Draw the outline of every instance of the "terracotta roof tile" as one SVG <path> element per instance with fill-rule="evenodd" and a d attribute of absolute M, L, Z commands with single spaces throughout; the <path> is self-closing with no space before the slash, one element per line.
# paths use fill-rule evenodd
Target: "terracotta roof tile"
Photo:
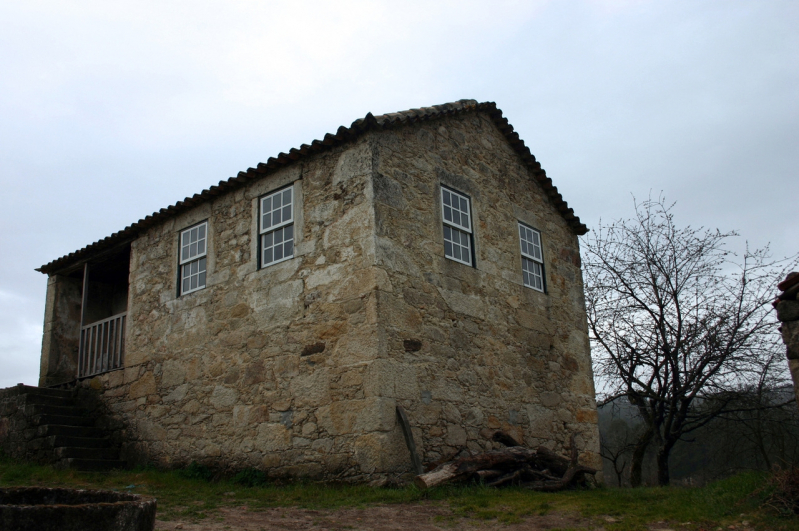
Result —
<path fill-rule="evenodd" d="M 168 218 L 183 212 L 212 197 L 239 187 L 253 179 L 271 173 L 277 169 L 300 159 L 350 141 L 371 129 L 379 130 L 446 116 L 478 111 L 485 111 L 532 172 L 536 179 L 578 236 L 589 231 L 569 207 L 533 155 L 494 102 L 479 103 L 475 100 L 460 100 L 455 102 L 375 116 L 369 113 L 364 117 L 353 122 L 349 128 L 342 126 L 333 134 L 328 133 L 323 138 L 279 154 L 258 165 L 205 190 L 150 215 L 109 236 L 42 266 L 36 270 L 45 273 L 52 273 L 133 238 L 142 231 Z"/>

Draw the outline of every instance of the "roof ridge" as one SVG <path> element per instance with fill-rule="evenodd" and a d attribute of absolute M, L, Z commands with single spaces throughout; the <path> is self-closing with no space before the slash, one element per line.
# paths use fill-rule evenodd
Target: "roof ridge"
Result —
<path fill-rule="evenodd" d="M 36 269 L 43 273 L 51 273 L 80 261 L 95 252 L 99 252 L 125 241 L 158 222 L 180 213 L 215 196 L 241 186 L 253 179 L 270 173 L 301 158 L 326 150 L 354 139 L 373 128 L 379 129 L 473 111 L 487 111 L 495 124 L 532 172 L 534 177 L 553 202 L 555 207 L 579 236 L 589 231 L 574 213 L 530 151 L 494 102 L 479 102 L 473 99 L 462 99 L 457 101 L 391 113 L 374 115 L 370 112 L 363 117 L 353 121 L 349 128 L 341 125 L 335 133 L 326 133 L 322 140 L 315 139 L 309 144 L 303 144 L 298 148 L 291 148 L 288 153 L 280 153 L 232 177 L 149 215 L 102 239 L 52 261 Z"/>

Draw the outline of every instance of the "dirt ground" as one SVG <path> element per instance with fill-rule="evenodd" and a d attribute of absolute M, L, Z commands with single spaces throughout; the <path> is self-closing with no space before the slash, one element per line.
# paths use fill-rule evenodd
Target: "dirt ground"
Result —
<path fill-rule="evenodd" d="M 326 510 L 312 510 L 296 508 L 278 508 L 259 511 L 250 511 L 246 507 L 224 508 L 204 519 L 193 523 L 176 520 L 156 522 L 156 530 L 211 531 L 303 531 L 307 530 L 320 531 L 325 530 L 398 531 L 402 530 L 425 531 L 491 531 L 495 530 L 514 531 L 541 531 L 553 529 L 580 529 L 602 531 L 603 526 L 597 526 L 588 519 L 553 512 L 543 516 L 530 516 L 520 523 L 506 524 L 491 520 L 486 521 L 453 517 L 452 511 L 446 506 L 427 504 L 409 504 Z M 651 527 L 652 530 L 672 531 L 667 525 Z"/>

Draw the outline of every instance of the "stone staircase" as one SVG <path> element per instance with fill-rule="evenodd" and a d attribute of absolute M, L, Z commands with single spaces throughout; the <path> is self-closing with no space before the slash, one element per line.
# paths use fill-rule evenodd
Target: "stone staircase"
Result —
<path fill-rule="evenodd" d="M 97 426 L 97 421 L 71 390 L 52 389 L 18 385 L 0 392 L 0 401 L 6 402 L 0 410 L 9 425 L 6 437 L 17 438 L 5 451 L 15 458 L 23 456 L 38 462 L 48 462 L 59 468 L 73 468 L 81 470 L 105 470 L 124 468 L 126 463 L 120 459 L 120 449 L 113 444 L 105 431 Z"/>

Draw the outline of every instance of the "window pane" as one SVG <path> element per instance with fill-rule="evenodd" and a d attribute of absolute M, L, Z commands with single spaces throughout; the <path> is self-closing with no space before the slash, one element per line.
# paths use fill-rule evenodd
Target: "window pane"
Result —
<path fill-rule="evenodd" d="M 458 245 L 454 245 L 453 248 L 453 255 L 455 259 L 461 260 L 461 247 Z"/>
<path fill-rule="evenodd" d="M 465 213 L 468 212 L 467 200 L 466 199 L 461 197 L 460 200 L 460 210 Z"/>
<path fill-rule="evenodd" d="M 444 236 L 446 240 L 450 240 L 452 239 L 451 232 L 451 228 L 447 226 L 444 226 Z"/>
<path fill-rule="evenodd" d="M 197 243 L 195 242 L 189 245 L 189 257 L 193 257 L 197 255 Z"/>
<path fill-rule="evenodd" d="M 443 201 L 445 205 L 450 206 L 451 206 L 451 200 L 450 196 L 451 194 L 446 190 L 442 190 L 443 196 Z"/>
<path fill-rule="evenodd" d="M 453 219 L 452 220 L 454 224 L 460 225 L 461 223 L 460 215 L 457 210 L 453 210 L 452 215 Z"/>
<path fill-rule="evenodd" d="M 205 271 L 206 269 L 206 258 L 201 258 L 198 262 L 199 270 L 201 271 Z"/>
<path fill-rule="evenodd" d="M 280 223 L 281 221 L 281 214 L 280 210 L 275 210 L 272 214 L 272 225 L 276 225 Z"/>
<path fill-rule="evenodd" d="M 284 232 L 282 229 L 277 229 L 279 230 L 274 231 L 274 239 L 275 245 L 279 244 L 283 242 L 283 238 Z"/>
<path fill-rule="evenodd" d="M 291 203 L 291 188 L 287 188 L 283 193 L 283 205 L 290 205 Z"/>
<path fill-rule="evenodd" d="M 291 218 L 291 205 L 283 207 L 283 214 L 282 219 L 285 223 L 285 221 L 289 221 Z"/>
<path fill-rule="evenodd" d="M 281 194 L 275 194 L 272 199 L 273 202 L 272 207 L 274 209 L 278 209 L 282 206 L 281 203 Z"/>
<path fill-rule="evenodd" d="M 273 260 L 273 248 L 269 247 L 270 248 L 265 248 L 264 251 L 263 255 L 264 255 L 263 261 L 264 265 L 271 263 Z"/>
<path fill-rule="evenodd" d="M 182 251 L 181 260 L 185 260 L 189 258 L 189 250 L 188 246 L 184 247 L 183 247 Z"/>
<path fill-rule="evenodd" d="M 198 247 L 198 255 L 201 255 L 205 253 L 205 245 L 206 241 L 203 239 L 204 240 L 200 240 L 197 245 Z"/>
<path fill-rule="evenodd" d="M 198 235 L 199 239 L 204 239 L 205 237 L 206 230 L 206 226 L 207 225 L 203 224 L 198 227 Z"/>
<path fill-rule="evenodd" d="M 444 209 L 444 216 L 445 220 L 452 222 L 452 212 L 450 208 L 445 206 Z"/>
<path fill-rule="evenodd" d="M 274 250 L 274 259 L 275 261 L 279 260 L 283 258 L 283 247 L 282 245 L 278 245 L 273 248 Z"/>
<path fill-rule="evenodd" d="M 293 239 L 293 225 L 289 225 L 284 228 L 285 234 L 285 238 L 286 240 L 291 239 Z"/>
<path fill-rule="evenodd" d="M 206 282 L 206 273 L 207 272 L 203 271 L 199 274 L 198 279 L 199 288 L 200 287 L 204 287 Z"/>
<path fill-rule="evenodd" d="M 293 240 L 289 240 L 284 244 L 285 246 L 284 256 L 288 257 L 293 255 Z"/>
<path fill-rule="evenodd" d="M 190 289 L 190 282 L 188 278 L 183 279 L 183 283 L 182 292 L 184 292 L 184 293 Z"/>
<path fill-rule="evenodd" d="M 450 241 L 445 241 L 445 256 L 449 257 L 453 257 L 452 243 L 448 242 Z"/>
<path fill-rule="evenodd" d="M 272 209 L 272 204 L 271 197 L 267 197 L 263 199 L 262 204 L 262 211 L 263 213 L 270 212 Z"/>
<path fill-rule="evenodd" d="M 463 226 L 468 229 L 470 226 L 468 214 L 462 212 L 461 217 L 461 221 Z"/>

